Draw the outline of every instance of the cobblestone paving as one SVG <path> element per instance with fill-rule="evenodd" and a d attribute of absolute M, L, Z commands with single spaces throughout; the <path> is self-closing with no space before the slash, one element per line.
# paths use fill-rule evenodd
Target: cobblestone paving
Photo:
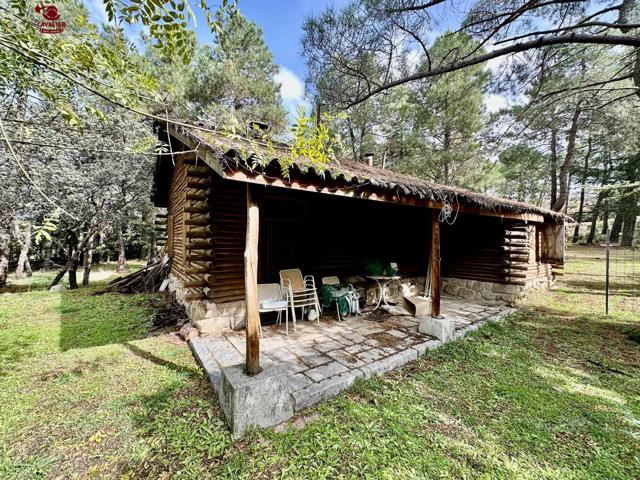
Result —
<path fill-rule="evenodd" d="M 263 325 L 263 337 L 260 342 L 261 356 L 260 361 L 263 368 L 279 363 L 284 365 L 289 375 L 289 386 L 296 411 L 335 395 L 348 387 L 358 378 L 383 373 L 408 363 L 427 351 L 441 345 L 440 341 L 432 337 L 418 333 L 419 319 L 406 316 L 385 316 L 383 322 L 368 320 L 365 314 L 338 322 L 332 312 L 324 312 L 320 322 L 298 321 L 295 334 L 290 323 L 290 335 L 286 337 L 283 325 Z M 218 391 L 220 384 L 221 368 L 244 362 L 245 342 L 245 331 L 228 331 L 193 339 L 191 345 L 197 358 L 206 371 L 213 386 Z M 454 320 L 456 327 L 456 337 L 462 336 L 487 321 L 497 319 L 514 310 L 506 307 L 480 305 L 461 299 L 444 297 L 441 303 L 441 310 L 444 316 Z"/>

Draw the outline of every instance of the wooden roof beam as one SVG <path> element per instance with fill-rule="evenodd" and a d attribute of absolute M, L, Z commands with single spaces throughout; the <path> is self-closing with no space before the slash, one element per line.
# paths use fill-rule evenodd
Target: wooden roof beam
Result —
<path fill-rule="evenodd" d="M 279 178 L 267 178 L 260 174 L 250 175 L 241 169 L 233 171 L 224 171 L 223 177 L 230 180 L 267 186 L 339 196 L 406 205 L 426 208 L 439 209 L 443 207 L 442 203 L 433 200 L 411 196 L 399 196 L 381 192 L 363 191 L 352 188 L 333 188 L 303 184 L 297 181 L 287 182 Z M 493 217 L 513 219 L 537 223 L 544 223 L 544 215 L 533 213 L 499 212 L 478 207 L 459 205 L 459 212 Z"/>

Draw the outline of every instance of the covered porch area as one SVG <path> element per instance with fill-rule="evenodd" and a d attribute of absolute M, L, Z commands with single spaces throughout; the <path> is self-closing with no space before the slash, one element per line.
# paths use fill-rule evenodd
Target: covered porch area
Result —
<path fill-rule="evenodd" d="M 356 379 L 384 373 L 416 359 L 427 351 L 438 347 L 443 343 L 436 338 L 418 332 L 419 318 L 370 313 L 338 322 L 333 311 L 323 314 L 321 322 L 303 321 L 298 322 L 296 333 L 286 337 L 283 324 L 263 326 L 263 336 L 260 340 L 260 366 L 265 369 L 278 365 L 286 372 L 290 399 L 295 412 L 331 397 L 348 388 Z M 215 334 L 190 340 L 193 350 L 218 394 L 221 393 L 222 369 L 243 363 L 245 359 L 246 337 L 243 331 L 226 330 Z M 485 306 L 459 298 L 446 296 L 441 299 L 441 314 L 455 323 L 455 338 L 461 337 L 489 321 L 494 321 L 514 311 L 506 306 Z"/>

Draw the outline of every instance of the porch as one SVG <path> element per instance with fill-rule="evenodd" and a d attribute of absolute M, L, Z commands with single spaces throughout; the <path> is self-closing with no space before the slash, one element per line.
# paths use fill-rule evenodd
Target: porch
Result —
<path fill-rule="evenodd" d="M 442 344 L 440 340 L 418 332 L 419 319 L 409 316 L 375 315 L 379 312 L 369 313 L 340 322 L 336 321 L 334 312 L 329 311 L 322 315 L 320 323 L 305 321 L 298 321 L 296 334 L 291 331 L 288 337 L 284 334 L 284 325 L 267 325 L 263 327 L 263 336 L 260 340 L 260 364 L 263 369 L 281 363 L 286 370 L 290 396 L 295 412 L 336 395 L 350 386 L 356 379 L 384 373 L 414 360 L 428 350 L 436 348 Z M 205 370 L 216 392 L 220 394 L 222 368 L 245 363 L 245 331 L 224 330 L 218 333 L 190 340 L 196 357 Z M 443 317 L 454 321 L 456 329 L 455 338 L 461 337 L 488 321 L 496 320 L 510 313 L 514 310 L 503 306 L 486 306 L 455 297 L 446 297 L 441 298 L 441 309 Z"/>

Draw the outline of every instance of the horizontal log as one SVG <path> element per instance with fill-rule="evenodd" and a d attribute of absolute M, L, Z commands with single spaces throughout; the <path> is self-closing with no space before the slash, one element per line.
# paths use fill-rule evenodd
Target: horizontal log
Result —
<path fill-rule="evenodd" d="M 507 269 L 503 269 L 501 272 L 505 277 L 520 278 L 524 278 L 528 277 L 526 273 L 518 273 Z"/>
<path fill-rule="evenodd" d="M 205 254 L 197 255 L 190 255 L 188 254 L 185 259 L 189 262 L 196 262 L 211 261 L 215 259 L 214 255 Z"/>
<path fill-rule="evenodd" d="M 212 212 L 211 211 L 211 207 L 207 206 L 188 206 L 184 208 L 184 212 L 187 213 L 203 213 L 203 214 Z"/>
<path fill-rule="evenodd" d="M 206 277 L 210 270 L 211 269 L 204 267 L 199 267 L 197 268 L 189 268 L 185 269 L 185 272 L 189 275 L 204 275 L 206 281 Z"/>
<path fill-rule="evenodd" d="M 186 196 L 186 200 L 189 201 L 204 201 L 211 202 L 212 200 L 209 194 L 208 195 L 209 190 L 205 190 L 207 191 L 201 191 L 198 193 L 187 193 Z"/>
<path fill-rule="evenodd" d="M 199 190 L 207 190 L 211 187 L 212 183 L 211 181 L 205 181 L 199 180 L 201 181 L 188 181 L 186 184 L 186 188 L 190 189 Z"/>
<path fill-rule="evenodd" d="M 193 252 L 194 252 L 199 255 L 206 255 L 211 256 L 215 259 L 215 252 L 211 250 L 211 246 L 206 245 L 198 246 L 190 246 L 190 244 L 187 244 L 186 251 L 187 249 L 189 255 Z"/>
<path fill-rule="evenodd" d="M 211 232 L 203 231 L 198 231 L 189 230 L 186 234 L 186 238 L 197 238 L 195 239 L 201 238 L 199 239 L 205 238 L 209 238 L 213 235 L 212 234 Z"/>
<path fill-rule="evenodd" d="M 212 225 L 213 220 L 209 217 L 203 216 L 195 218 L 190 218 L 185 220 L 185 224 L 189 226 L 205 226 Z"/>
<path fill-rule="evenodd" d="M 189 268 L 200 268 L 205 269 L 208 271 L 213 271 L 215 267 L 212 260 L 214 257 L 210 258 L 206 255 L 199 255 L 199 257 L 204 257 L 206 258 L 195 260 L 187 260 L 191 263 L 196 264 Z M 195 256 L 197 255 L 192 255 Z"/>
<path fill-rule="evenodd" d="M 243 279 L 243 271 L 238 271 L 226 273 L 223 273 L 217 270 L 211 270 L 202 277 L 209 283 L 213 282 L 217 279 L 227 280 L 234 279 Z"/>
<path fill-rule="evenodd" d="M 520 263 L 507 263 L 509 269 L 514 270 L 527 270 L 528 268 L 529 267 Z"/>
<path fill-rule="evenodd" d="M 505 233 L 505 238 L 512 239 L 523 239 L 523 240 L 528 238 L 528 235 L 523 233 L 507 233 L 506 235 Z"/>
<path fill-rule="evenodd" d="M 206 282 L 202 281 L 189 281 L 183 283 L 184 288 L 201 288 L 206 286 Z"/>

